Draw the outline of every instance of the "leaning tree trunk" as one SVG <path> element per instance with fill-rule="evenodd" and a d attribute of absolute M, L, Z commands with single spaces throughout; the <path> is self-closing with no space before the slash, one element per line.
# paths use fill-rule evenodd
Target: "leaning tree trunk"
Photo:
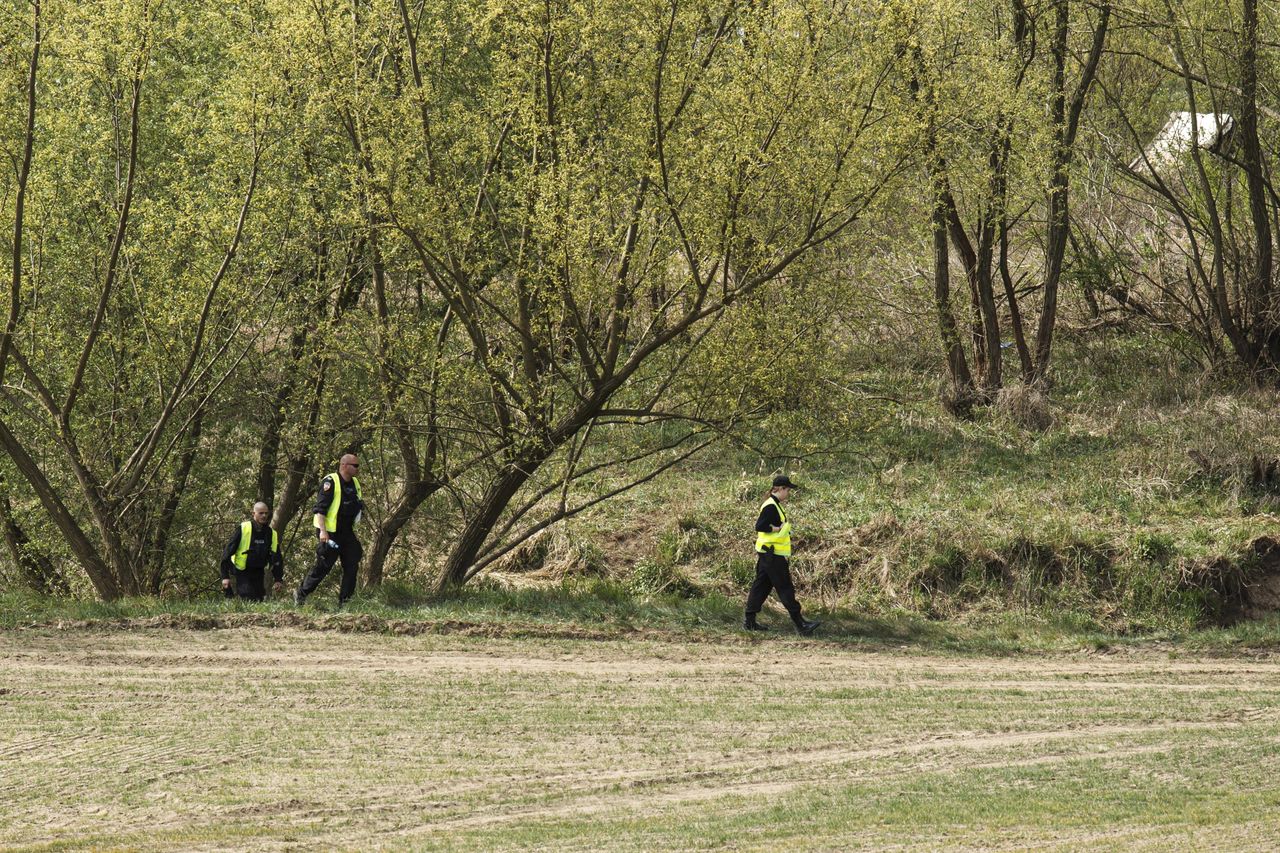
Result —
<path fill-rule="evenodd" d="M 42 594 L 69 594 L 70 588 L 66 580 L 57 570 L 48 554 L 34 544 L 18 521 L 12 508 L 6 483 L 0 477 L 0 524 L 3 528 L 3 535 L 12 560 L 22 578 L 30 588 Z"/>
<path fill-rule="evenodd" d="M 1020 363 L 1022 381 L 1027 384 L 1031 383 L 1034 373 L 1034 363 L 1026 339 L 1020 306 L 1008 260 L 1008 225 L 1002 212 L 999 225 L 999 270 L 1010 315 L 1010 324 Z"/>
<path fill-rule="evenodd" d="M 2 418 L 0 418 L 0 446 L 5 450 L 36 493 L 46 511 L 88 576 L 95 589 L 103 600 L 110 601 L 120 597 L 122 592 L 116 576 L 96 545 L 91 541 L 48 480 L 39 464 L 32 459 L 21 442 L 15 437 Z"/>
<path fill-rule="evenodd" d="M 508 463 L 486 491 L 475 513 L 467 523 L 452 547 L 438 581 L 438 589 L 442 591 L 462 584 L 468 579 L 468 572 L 496 523 L 515 495 L 534 473 L 544 460 L 524 460 Z"/>
<path fill-rule="evenodd" d="M 399 534 L 418 509 L 439 487 L 434 481 L 417 481 L 412 483 L 406 483 L 401 494 L 389 513 L 376 530 L 368 557 L 365 582 L 366 586 L 378 586 L 384 578 L 385 564 L 391 548 Z"/>
<path fill-rule="evenodd" d="M 158 595 L 163 585 L 169 535 L 185 492 L 198 454 L 202 429 L 203 411 L 196 414 L 179 463 L 177 474 L 164 503 L 158 520 L 146 534 L 146 546 L 143 552 L 146 556 L 147 590 L 154 595 Z"/>

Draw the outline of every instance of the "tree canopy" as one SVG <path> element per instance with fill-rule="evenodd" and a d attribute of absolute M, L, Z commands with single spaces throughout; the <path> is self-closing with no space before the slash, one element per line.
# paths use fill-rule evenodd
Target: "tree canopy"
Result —
<path fill-rule="evenodd" d="M 91 589 L 102 598 L 191 588 L 192 566 L 247 505 L 265 499 L 290 543 L 315 483 L 345 450 L 364 453 L 372 501 L 367 583 L 381 583 L 398 554 L 450 586 L 464 582 L 529 538 L 721 442 L 753 443 L 755 425 L 781 413 L 849 417 L 813 380 L 838 384 L 841 337 L 875 328 L 866 307 L 890 303 L 914 311 L 950 408 L 963 416 L 1010 384 L 1051 385 L 1054 333 L 1066 294 L 1098 319 L 1112 311 L 1182 329 L 1210 360 L 1235 361 L 1259 382 L 1273 382 L 1280 357 L 1272 252 L 1279 203 L 1269 177 L 1276 116 L 1272 9 L 1241 3 L 892 0 L 652 0 L 215 2 L 14 0 L 0 17 L 0 141 L 7 159 L 0 209 L 11 252 L 0 342 L 0 509 L 14 571 L 47 589 Z M 1194 146 L 1159 167 L 1142 152 L 1173 110 L 1232 116 L 1233 144 L 1213 153 Z M 1017 370 L 1001 366 L 1005 346 L 1015 347 Z"/>

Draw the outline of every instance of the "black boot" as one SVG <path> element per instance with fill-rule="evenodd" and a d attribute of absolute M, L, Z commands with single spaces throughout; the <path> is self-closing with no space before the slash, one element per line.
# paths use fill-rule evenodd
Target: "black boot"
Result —
<path fill-rule="evenodd" d="M 818 621 L 811 621 L 802 618 L 795 623 L 797 633 L 803 636 L 812 636 L 821 623 Z"/>
<path fill-rule="evenodd" d="M 746 612 L 744 616 L 743 626 L 744 630 L 750 631 L 763 632 L 768 631 L 768 627 L 758 624 L 757 619 L 757 613 L 753 612 Z"/>

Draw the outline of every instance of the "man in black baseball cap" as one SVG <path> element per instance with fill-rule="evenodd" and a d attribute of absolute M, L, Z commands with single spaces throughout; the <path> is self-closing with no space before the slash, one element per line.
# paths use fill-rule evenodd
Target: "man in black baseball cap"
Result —
<path fill-rule="evenodd" d="M 756 551 L 758 555 L 756 577 L 750 589 L 745 606 L 744 629 L 751 631 L 768 630 L 757 622 L 757 617 L 769 593 L 774 591 L 788 612 L 798 633 L 804 636 L 811 636 L 821 623 L 803 619 L 800 605 L 796 599 L 789 567 L 791 551 L 791 526 L 782 507 L 792 491 L 798 488 L 785 474 L 774 478 L 771 488 L 762 505 L 756 524 Z"/>

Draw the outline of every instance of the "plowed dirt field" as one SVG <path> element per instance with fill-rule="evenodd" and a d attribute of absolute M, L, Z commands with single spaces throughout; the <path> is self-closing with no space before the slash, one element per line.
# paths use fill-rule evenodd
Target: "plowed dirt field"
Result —
<path fill-rule="evenodd" d="M 1280 848 L 1280 658 L 1189 658 L 1165 651 L 980 658 L 914 650 L 872 650 L 772 636 L 761 642 L 690 643 L 668 640 L 509 639 L 451 635 L 395 636 L 262 628 L 193 631 L 74 629 L 0 632 L 0 848 L 153 850 L 434 849 L 686 850 L 873 849 L 1111 850 L 1226 849 L 1270 851 Z"/>

